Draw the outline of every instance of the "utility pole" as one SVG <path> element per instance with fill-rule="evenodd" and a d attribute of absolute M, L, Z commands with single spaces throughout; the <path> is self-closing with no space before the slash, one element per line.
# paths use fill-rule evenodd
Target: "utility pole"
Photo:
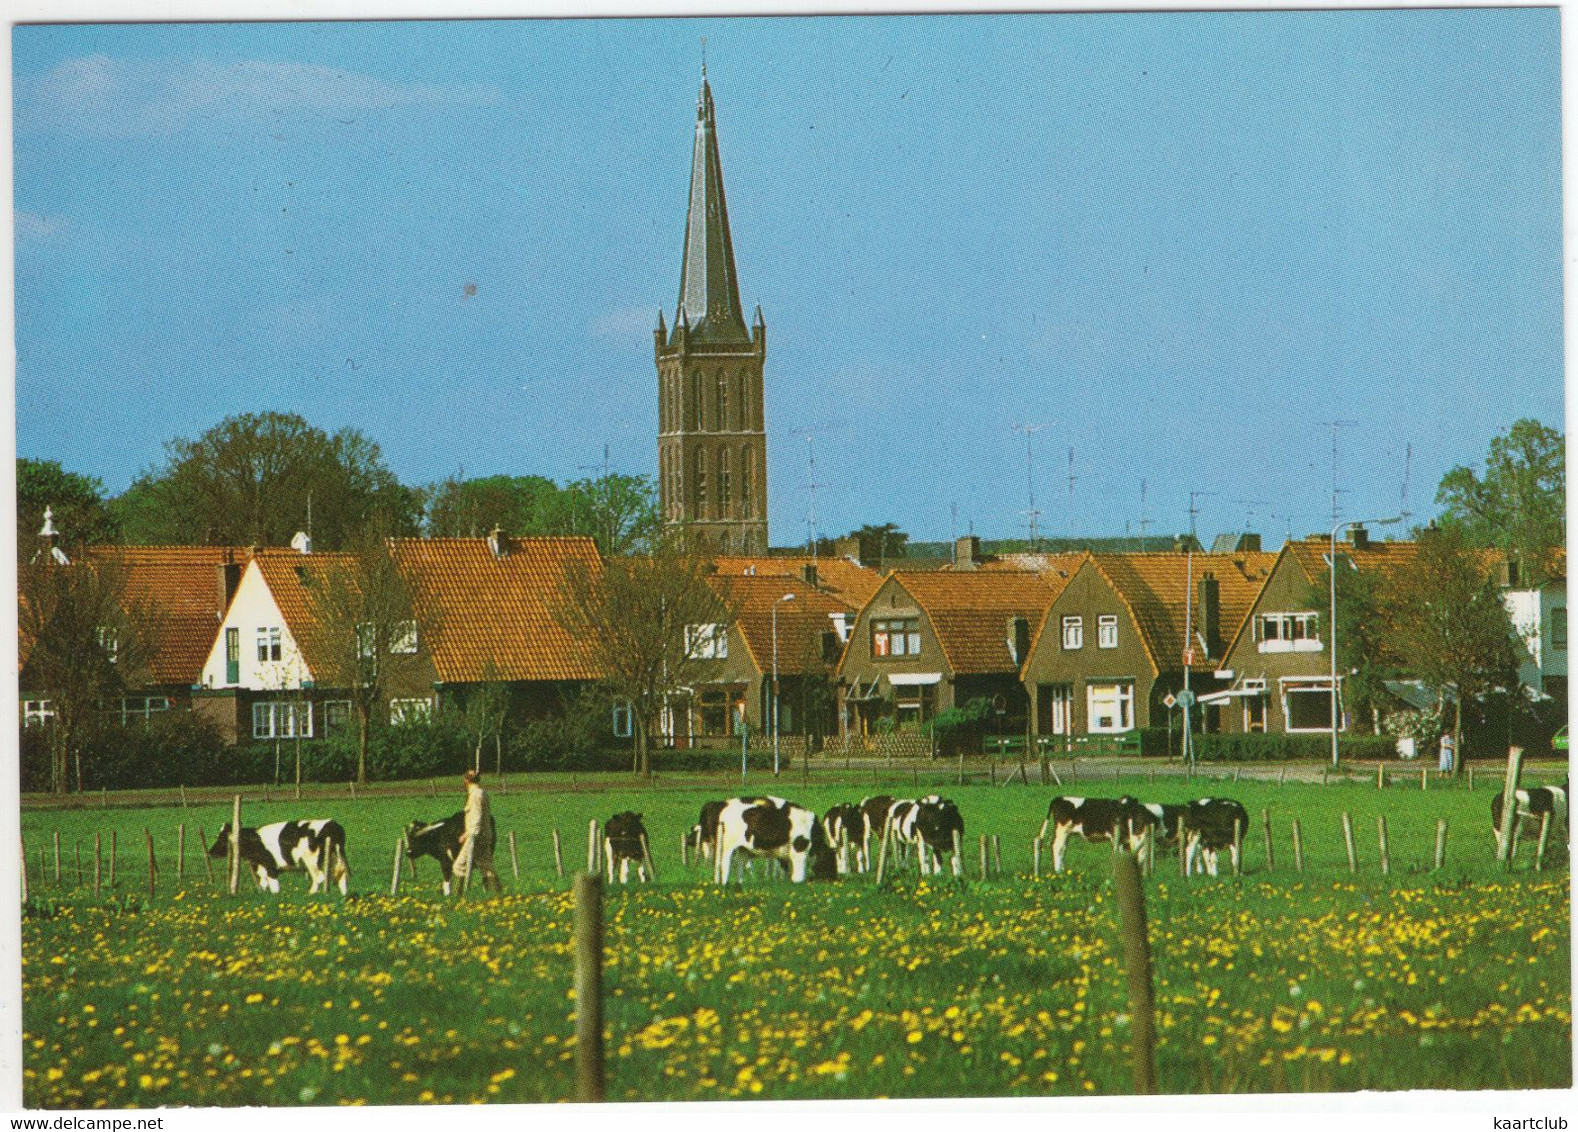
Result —
<path fill-rule="evenodd" d="M 1190 721 L 1190 710 L 1194 697 L 1189 685 L 1193 660 L 1193 638 L 1194 634 L 1192 600 L 1192 563 L 1193 547 L 1196 542 L 1196 518 L 1199 512 L 1196 503 L 1197 498 L 1217 494 L 1212 491 L 1193 490 L 1189 494 L 1189 538 L 1186 548 L 1186 616 L 1183 655 L 1184 668 L 1183 679 L 1183 693 L 1179 698 L 1182 705 L 1183 717 L 1183 743 L 1185 759 L 1192 774 L 1194 763 L 1194 749 Z"/>

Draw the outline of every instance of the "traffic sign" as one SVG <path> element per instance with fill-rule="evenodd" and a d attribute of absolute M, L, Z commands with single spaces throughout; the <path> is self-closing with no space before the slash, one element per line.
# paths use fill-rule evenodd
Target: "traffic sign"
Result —
<path fill-rule="evenodd" d="M 1195 703 L 1197 698 L 1195 694 L 1192 690 L 1187 689 L 1179 691 L 1176 695 L 1176 703 L 1183 708 L 1187 708 L 1191 706 Z"/>

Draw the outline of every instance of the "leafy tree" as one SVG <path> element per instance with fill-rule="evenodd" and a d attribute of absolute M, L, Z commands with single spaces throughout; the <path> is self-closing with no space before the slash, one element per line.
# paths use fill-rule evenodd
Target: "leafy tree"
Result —
<path fill-rule="evenodd" d="M 483 745 L 490 735 L 495 741 L 495 775 L 502 772 L 502 739 L 505 720 L 509 705 L 509 685 L 503 680 L 496 662 L 490 659 L 483 664 L 482 682 L 466 691 L 460 715 L 460 724 L 472 749 L 474 769 L 480 772 Z"/>
<path fill-rule="evenodd" d="M 849 537 L 857 540 L 861 562 L 877 561 L 880 569 L 888 559 L 900 559 L 906 557 L 906 547 L 910 536 L 891 523 L 879 525 L 865 525 L 850 533 Z"/>
<path fill-rule="evenodd" d="M 612 473 L 604 477 L 575 481 L 562 490 L 556 528 L 552 533 L 590 535 L 596 539 L 600 552 L 607 557 L 617 557 L 639 552 L 656 536 L 662 526 L 654 485 L 649 477 Z M 564 528 L 562 507 L 565 496 L 569 498 L 571 506 L 570 525 Z"/>
<path fill-rule="evenodd" d="M 606 558 L 595 570 L 577 566 L 568 571 L 554 611 L 561 625 L 586 647 L 590 663 L 603 674 L 601 682 L 609 693 L 632 704 L 635 739 L 632 770 L 641 775 L 650 772 L 649 738 L 657 726 L 660 713 L 672 697 L 695 682 L 710 664 L 689 647 L 687 629 L 704 624 L 725 625 L 734 622 L 738 604 L 716 582 L 707 558 L 694 552 L 680 531 L 654 535 L 646 555 Z"/>
<path fill-rule="evenodd" d="M 454 476 L 426 490 L 426 532 L 431 537 L 481 537 L 498 526 L 511 535 L 551 534 L 560 508 L 559 487 L 546 477 L 498 475 L 465 480 Z"/>
<path fill-rule="evenodd" d="M 330 435 L 294 414 L 267 412 L 229 417 L 194 440 L 178 438 L 167 442 L 165 466 L 142 475 L 111 507 L 129 541 L 151 544 L 284 545 L 310 522 L 317 549 L 332 550 L 351 546 L 360 530 L 376 515 L 383 515 L 397 534 L 415 533 L 420 511 L 419 494 L 401 485 L 385 466 L 378 445 L 352 428 Z"/>
<path fill-rule="evenodd" d="M 357 781 L 367 782 L 367 755 L 371 729 L 391 690 L 409 686 L 421 679 L 427 667 L 424 657 L 427 639 L 440 630 L 434 609 L 420 609 L 389 548 L 385 525 L 376 521 L 369 525 L 346 554 L 304 556 L 302 568 L 309 572 L 304 581 L 309 606 L 314 680 L 319 687 L 347 688 L 357 719 Z"/>
<path fill-rule="evenodd" d="M 1492 440 L 1483 478 L 1467 467 L 1454 467 L 1441 479 L 1436 502 L 1446 505 L 1440 525 L 1460 530 L 1467 545 L 1493 547 L 1532 556 L 1564 544 L 1565 490 L 1563 434 L 1532 419 L 1521 419 Z"/>
<path fill-rule="evenodd" d="M 1355 719 L 1368 718 L 1373 733 L 1380 734 L 1380 710 L 1387 700 L 1383 682 L 1399 674 L 1387 647 L 1389 627 L 1381 608 L 1382 576 L 1376 571 L 1353 571 L 1339 546 L 1337 585 L 1337 658 L 1341 681 L 1343 706 Z M 1312 585 L 1304 600 L 1306 608 L 1326 610 L 1329 604 L 1329 582 Z"/>
<path fill-rule="evenodd" d="M 55 526 L 68 547 L 117 542 L 118 526 L 104 502 L 102 482 L 96 478 L 65 471 L 57 461 L 18 458 L 16 462 L 17 515 L 16 520 L 18 557 L 31 557 L 38 547 L 37 538 L 46 508 L 51 510 Z"/>
<path fill-rule="evenodd" d="M 1461 769 L 1464 754 L 1462 709 L 1464 701 L 1482 701 L 1496 693 L 1517 689 L 1518 656 L 1513 627 L 1496 585 L 1459 529 L 1446 528 L 1424 533 L 1414 559 L 1385 578 L 1379 592 L 1380 605 L 1388 625 L 1384 640 L 1392 663 L 1430 686 L 1454 693 L 1454 774 Z"/>
<path fill-rule="evenodd" d="M 25 655 L 21 686 L 48 700 L 53 714 L 49 724 L 51 790 L 59 795 L 68 791 L 70 771 L 75 768 L 78 791 L 83 785 L 82 755 L 119 695 L 146 675 L 158 629 L 154 610 L 125 596 L 125 568 L 111 556 L 86 557 L 64 564 L 45 554 L 35 559 L 19 563 L 19 636 Z"/>

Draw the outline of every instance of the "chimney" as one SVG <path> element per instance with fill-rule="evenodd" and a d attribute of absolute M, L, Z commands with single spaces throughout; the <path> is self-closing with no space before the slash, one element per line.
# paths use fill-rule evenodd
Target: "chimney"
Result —
<path fill-rule="evenodd" d="M 501 559 L 507 557 L 509 553 L 509 539 L 504 536 L 500 527 L 496 525 L 485 538 L 489 550 L 495 559 Z"/>
<path fill-rule="evenodd" d="M 981 561 L 981 548 L 979 536 L 968 535 L 957 538 L 955 544 L 955 566 L 960 569 L 974 569 Z"/>
<path fill-rule="evenodd" d="M 242 566 L 234 561 L 233 551 L 225 550 L 224 559 L 216 568 L 217 582 L 218 616 L 222 620 L 239 586 L 242 573 Z"/>
<path fill-rule="evenodd" d="M 290 547 L 301 554 L 306 555 L 311 553 L 311 537 L 305 531 L 297 531 L 290 541 Z"/>
<path fill-rule="evenodd" d="M 1206 572 L 1200 580 L 1198 600 L 1201 627 L 1200 632 L 1205 641 L 1206 655 L 1218 659 L 1221 653 L 1220 612 L 1219 584 L 1213 573 Z"/>
<path fill-rule="evenodd" d="M 1239 539 L 1237 549 L 1241 552 L 1258 552 L 1262 551 L 1261 535 L 1257 532 L 1244 532 Z"/>
<path fill-rule="evenodd" d="M 1352 546 L 1356 549 L 1364 549 L 1368 547 L 1370 542 L 1369 535 L 1367 529 L 1361 525 L 1351 529 L 1350 535 Z"/>
<path fill-rule="evenodd" d="M 1016 665 L 1023 666 L 1030 648 L 1030 628 L 1028 618 L 1023 616 L 1013 616 L 1008 623 L 1007 642 L 1010 654 Z"/>
<path fill-rule="evenodd" d="M 804 563 L 802 572 L 803 578 L 806 584 L 814 589 L 818 587 L 818 569 L 816 563 L 812 562 Z"/>

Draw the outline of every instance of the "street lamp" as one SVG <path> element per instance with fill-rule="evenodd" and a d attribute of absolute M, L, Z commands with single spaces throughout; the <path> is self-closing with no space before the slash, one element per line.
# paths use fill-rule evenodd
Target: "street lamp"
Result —
<path fill-rule="evenodd" d="M 772 608 L 772 627 L 773 647 L 772 670 L 772 713 L 771 720 L 773 744 L 773 773 L 776 778 L 779 774 L 779 693 L 778 670 L 778 638 L 777 623 L 778 605 L 795 600 L 796 595 L 792 592 L 784 595 L 774 602 Z"/>
<path fill-rule="evenodd" d="M 1339 691 L 1337 665 L 1336 569 L 1336 537 L 1339 530 L 1346 528 L 1350 531 L 1367 526 L 1386 526 L 1401 522 L 1401 516 L 1384 518 L 1336 522 L 1331 529 L 1329 565 L 1330 585 L 1330 629 L 1329 633 L 1331 682 L 1329 691 L 1331 703 L 1331 753 L 1333 770 L 1337 769 L 1339 762 Z"/>

